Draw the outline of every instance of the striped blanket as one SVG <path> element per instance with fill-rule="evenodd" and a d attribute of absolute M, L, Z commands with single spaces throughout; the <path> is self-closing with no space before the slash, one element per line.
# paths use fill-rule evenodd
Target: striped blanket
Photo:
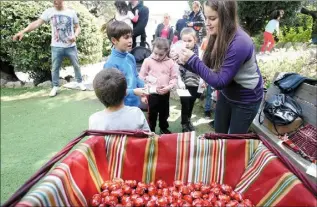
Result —
<path fill-rule="evenodd" d="M 288 170 L 281 161 L 258 140 L 251 140 L 238 139 L 228 140 L 222 139 L 216 140 L 198 139 L 193 132 L 175 134 L 145 139 L 114 135 L 106 136 L 95 136 L 82 143 L 60 163 L 35 187 L 19 202 L 17 206 L 87 206 L 91 197 L 100 190 L 101 184 L 106 180 L 119 177 L 123 179 L 133 179 L 139 181 L 149 182 L 159 179 L 165 180 L 170 184 L 175 180 L 181 180 L 185 182 L 195 182 L 202 181 L 206 183 L 213 182 L 225 183 L 235 187 L 236 191 L 240 192 L 258 206 L 317 206 L 316 198 L 301 182 L 295 175 Z"/>

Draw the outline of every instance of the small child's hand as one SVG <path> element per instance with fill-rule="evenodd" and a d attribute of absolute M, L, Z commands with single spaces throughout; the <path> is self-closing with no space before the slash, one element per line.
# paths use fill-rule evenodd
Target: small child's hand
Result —
<path fill-rule="evenodd" d="M 133 91 L 136 96 L 142 96 L 146 95 L 146 91 L 145 88 L 135 88 Z"/>
<path fill-rule="evenodd" d="M 170 89 L 167 85 L 166 87 L 158 88 L 157 90 L 158 94 L 163 95 L 169 92 L 170 90 Z"/>
<path fill-rule="evenodd" d="M 141 96 L 141 102 L 145 104 L 148 104 L 148 100 L 146 96 Z"/>

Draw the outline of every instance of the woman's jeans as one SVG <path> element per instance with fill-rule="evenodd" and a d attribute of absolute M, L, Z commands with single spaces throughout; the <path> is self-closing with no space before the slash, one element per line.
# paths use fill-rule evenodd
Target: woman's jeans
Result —
<path fill-rule="evenodd" d="M 248 104 L 240 104 L 229 102 L 224 96 L 220 91 L 218 98 L 216 106 L 215 119 L 215 133 L 236 134 L 243 134 L 247 133 L 249 128 L 259 109 L 262 100 L 257 101 L 259 102 Z"/>
<path fill-rule="evenodd" d="M 74 68 L 75 76 L 77 82 L 80 83 L 82 82 L 82 78 L 80 68 L 78 57 L 77 47 L 75 46 L 73 47 L 66 48 L 58 47 L 51 47 L 52 63 L 52 70 L 51 72 L 52 76 L 52 80 L 53 86 L 58 87 L 59 85 L 59 74 L 61 66 L 62 63 L 64 58 L 67 57 L 69 58 Z"/>

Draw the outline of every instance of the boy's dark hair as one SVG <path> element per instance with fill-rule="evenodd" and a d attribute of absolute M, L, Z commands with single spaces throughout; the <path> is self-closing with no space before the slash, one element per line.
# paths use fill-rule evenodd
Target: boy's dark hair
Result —
<path fill-rule="evenodd" d="M 114 4 L 119 14 L 123 15 L 127 15 L 127 14 L 129 10 L 127 3 L 123 0 L 116 0 Z"/>
<path fill-rule="evenodd" d="M 107 107 L 116 106 L 120 105 L 126 95 L 127 85 L 126 79 L 122 72 L 117 69 L 113 68 L 114 69 L 104 69 L 99 72 L 95 77 L 93 81 L 93 87 L 96 95 L 100 101 L 102 103 Z"/>
<path fill-rule="evenodd" d="M 119 38 L 121 37 L 128 34 L 132 34 L 132 29 L 129 25 L 122 21 L 112 21 L 114 22 L 109 22 L 106 27 L 106 32 L 107 36 L 111 42 L 111 38 L 115 38 L 117 40 L 121 39 Z"/>

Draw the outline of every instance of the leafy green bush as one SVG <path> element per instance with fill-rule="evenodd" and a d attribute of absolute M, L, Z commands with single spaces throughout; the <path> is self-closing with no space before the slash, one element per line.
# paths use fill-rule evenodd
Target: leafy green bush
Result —
<path fill-rule="evenodd" d="M 261 71 L 262 76 L 266 79 L 266 83 L 265 86 L 268 87 L 273 79 L 274 75 L 278 72 L 293 72 L 298 73 L 304 76 L 312 78 L 317 79 L 317 73 L 316 69 L 317 65 L 317 60 L 311 57 L 309 51 L 300 51 L 300 57 L 296 58 L 287 57 L 287 53 L 283 54 L 281 53 L 277 53 L 273 55 L 281 55 L 280 58 L 274 59 L 276 60 L 264 61 L 258 61 L 258 65 Z"/>
<path fill-rule="evenodd" d="M 10 62 L 14 67 L 16 71 L 28 72 L 36 76 L 37 72 L 41 75 L 48 74 L 51 68 L 51 53 L 50 49 L 51 37 L 51 30 L 49 24 L 45 24 L 36 30 L 26 34 L 21 42 L 12 41 L 12 36 L 24 28 L 30 23 L 38 18 L 44 10 L 52 6 L 52 2 L 40 1 L 29 1 L 25 2 L 21 1 L 5 1 L 1 3 L 1 15 L 0 21 L 1 35 L 0 58 L 4 61 Z M 94 63 L 100 60 L 102 56 L 102 51 L 103 41 L 100 29 L 96 22 L 96 18 L 82 5 L 76 2 L 67 2 L 66 6 L 73 8 L 77 13 L 79 18 L 81 29 L 81 33 L 78 38 L 77 44 L 80 62 L 82 64 Z M 70 61 L 66 61 L 63 65 L 69 65 Z"/>
<path fill-rule="evenodd" d="M 311 38 L 312 26 L 313 21 L 311 17 L 300 13 L 298 13 L 297 15 L 296 13 L 296 18 L 293 24 L 295 26 L 282 26 L 281 29 L 280 42 L 286 43 L 287 42 L 309 42 Z"/>

